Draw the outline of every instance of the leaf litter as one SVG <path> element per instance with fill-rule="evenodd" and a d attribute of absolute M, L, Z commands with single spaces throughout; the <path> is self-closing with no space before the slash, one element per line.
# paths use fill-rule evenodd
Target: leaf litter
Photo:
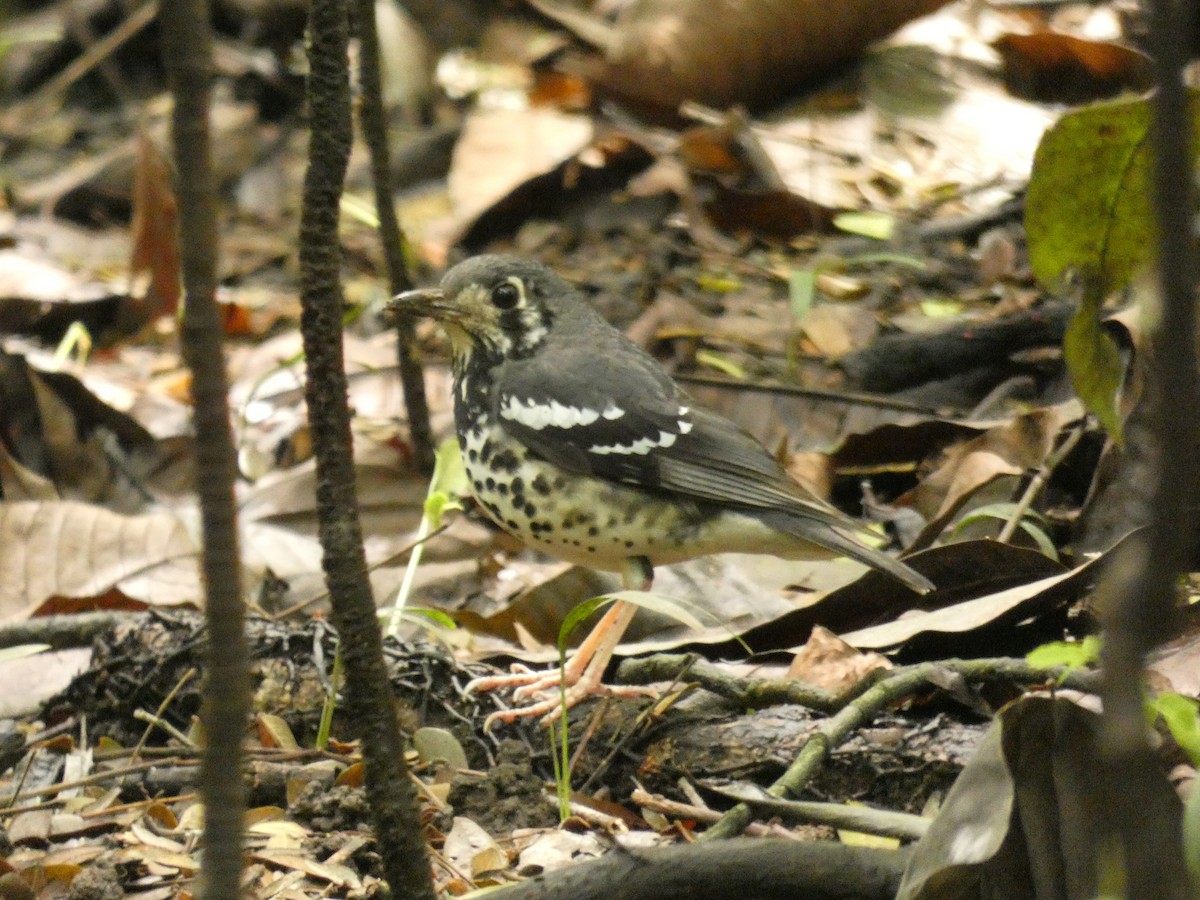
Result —
<path fill-rule="evenodd" d="M 1072 397 L 1072 384 L 1113 433 L 1115 368 L 1129 359 L 1097 351 L 1102 296 L 1072 320 L 1051 311 L 1058 273 L 1094 264 L 1054 216 L 1080 221 L 1070 169 L 1090 152 L 1088 116 L 1125 116 L 1133 149 L 1145 109 L 1132 102 L 1065 115 L 1034 151 L 1058 111 L 1015 96 L 972 62 L 1001 48 L 1009 82 L 1052 79 L 1066 48 L 1096 97 L 1138 71 L 1137 56 L 1114 56 L 1062 31 L 1039 43 L 1017 40 L 1018 19 L 992 9 L 973 23 L 950 6 L 873 51 L 863 76 L 754 117 L 685 104 L 688 127 L 585 114 L 577 93 L 560 109 L 527 105 L 526 84 L 547 99 L 555 58 L 526 49 L 508 63 L 519 78 L 480 90 L 436 176 L 400 196 L 404 210 L 433 210 L 436 219 L 407 222 L 423 261 L 438 266 L 459 250 L 508 249 L 552 263 L 707 403 L 747 427 L 852 514 L 867 509 L 943 591 L 918 603 L 848 562 L 787 563 L 761 556 L 700 560 L 659 572 L 656 589 L 701 612 L 702 630 L 644 609 L 620 655 L 687 649 L 720 659 L 753 659 L 724 671 L 852 695 L 904 665 L 953 656 L 1012 655 L 1095 628 L 1088 604 L 1093 576 L 1124 532 L 1083 538 L 1109 478 L 1096 461 L 1120 455 Z M 108 879 L 136 897 L 170 896 L 194 876 L 200 811 L 189 794 L 197 619 L 196 515 L 188 484 L 187 376 L 181 372 L 171 322 L 178 263 L 160 227 L 172 201 L 150 142 L 162 139 L 162 105 L 146 130 L 63 106 L 91 144 L 71 165 L 50 137 L 19 152 L 0 260 L 4 365 L 0 369 L 0 612 L 9 628 L 95 611 L 158 609 L 162 620 L 127 619 L 80 680 L 22 725 L 7 823 L 11 870 L 50 893 L 81 877 Z M 453 892 L 547 870 L 596 853 L 600 826 L 635 842 L 690 833 L 718 787 L 750 771 L 766 785 L 823 722 L 799 705 L 747 711 L 685 670 L 653 711 L 674 738 L 649 738 L 629 701 L 614 700 L 575 718 L 578 834 L 558 829 L 538 781 L 549 773 L 545 736 L 515 725 L 503 741 L 475 730 L 492 706 L 461 695 L 464 659 L 553 659 L 559 625 L 581 601 L 614 589 L 599 576 L 534 557 L 471 515 L 430 540 L 414 602 L 448 610 L 460 623 L 455 632 L 412 626 L 388 654 L 421 726 L 442 726 L 464 752 L 420 763 L 439 884 Z M 219 171 L 230 190 L 223 283 L 242 477 L 239 488 L 248 594 L 261 619 L 250 882 L 257 896 L 372 895 L 379 881 L 356 784 L 353 744 L 309 751 L 335 648 L 320 618 L 321 586 L 291 260 L 301 133 L 268 113 L 293 75 L 276 60 L 241 69 L 260 88 L 257 103 L 218 102 Z M 412 473 L 389 336 L 379 330 L 380 268 L 369 227 L 346 219 L 344 278 L 360 313 L 347 336 L 360 494 L 380 600 L 400 585 L 402 557 L 417 532 L 426 486 Z M 983 698 L 936 678 L 851 741 L 812 790 L 919 812 L 930 789 L 900 777 L 897 761 L 947 789 L 983 733 L 977 719 L 1020 691 Z M 1165 686 L 1194 697 L 1187 634 L 1154 661 Z M 1110 287 L 1137 268 L 1139 243 L 1109 239 L 1098 272 Z M 74 361 L 46 361 L 73 321 L 83 321 L 95 349 Z M 429 366 L 436 432 L 449 430 L 446 368 Z M 74 788 L 65 774 L 31 782 L 32 766 L 83 752 Z M 629 81 L 619 53 L 604 58 L 608 76 L 571 89 L 602 94 Z M 1022 706 L 997 725 L 1014 742 L 1047 718 Z M 905 336 L 903 380 L 884 395 L 872 347 L 894 368 Z M 122 765 L 136 771 L 139 795 L 111 787 Z M 1076 450 L 1055 460 L 1069 427 L 1085 431 Z M 1137 211 L 1103 226 L 1140 234 Z M 445 352 L 440 335 L 420 332 L 429 359 Z M 533 814 L 520 833 L 496 808 Z M 726 733 L 720 743 L 694 723 L 700 715 Z M 923 897 L 915 868 L 904 889 Z M 1025 862 L 1000 859 L 1008 878 Z M 610 791 L 616 810 L 593 798 Z"/>

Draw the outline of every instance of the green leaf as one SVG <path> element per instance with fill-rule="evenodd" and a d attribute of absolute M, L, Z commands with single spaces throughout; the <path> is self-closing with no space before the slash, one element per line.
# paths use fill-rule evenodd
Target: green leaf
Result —
<path fill-rule="evenodd" d="M 698 630 L 704 627 L 702 622 L 692 611 L 699 608 L 680 599 L 645 591 L 633 590 L 622 590 L 606 596 L 613 601 L 625 601 L 673 619 L 690 628 Z"/>
<path fill-rule="evenodd" d="M 469 768 L 468 760 L 460 742 L 452 733 L 445 729 L 427 726 L 419 728 L 413 733 L 412 742 L 420 760 L 426 764 L 433 764 L 440 761 L 455 769 L 464 770 Z"/>
<path fill-rule="evenodd" d="M 578 626 L 600 609 L 612 603 L 612 599 L 607 596 L 600 596 L 583 601 L 572 608 L 560 626 L 557 643 L 560 654 L 565 653 L 571 635 Z"/>
<path fill-rule="evenodd" d="M 1052 668 L 1063 665 L 1069 670 L 1079 669 L 1097 662 L 1099 658 L 1100 640 L 1094 636 L 1090 636 L 1079 642 L 1053 642 L 1042 645 L 1029 652 L 1025 657 L 1029 665 L 1040 668 Z"/>
<path fill-rule="evenodd" d="M 1114 340 L 1101 326 L 1100 319 L 1103 296 L 1100 279 L 1083 274 L 1080 278 L 1082 293 L 1079 305 L 1067 327 L 1064 339 L 1064 354 L 1070 378 L 1077 393 L 1087 409 L 1093 414 L 1118 445 L 1123 442 L 1123 423 L 1117 407 L 1117 397 L 1124 375 L 1120 352 Z"/>
<path fill-rule="evenodd" d="M 0 662 L 11 661 L 37 655 L 52 649 L 51 645 L 47 644 L 40 643 L 36 644 L 31 644 L 17 645 L 0 649 Z"/>
<path fill-rule="evenodd" d="M 448 439 L 439 446 L 435 455 L 435 466 L 424 508 L 424 512 L 430 523 L 432 530 L 440 527 L 442 515 L 447 511 L 463 509 L 457 498 L 469 493 L 469 484 L 459 445 L 455 439 Z"/>
<path fill-rule="evenodd" d="M 350 193 L 346 193 L 341 197 L 339 205 L 340 212 L 349 218 L 372 229 L 379 229 L 378 214 L 374 203 L 360 196 Z"/>
<path fill-rule="evenodd" d="M 1029 535 L 1042 553 L 1050 559 L 1058 560 L 1058 551 L 1049 535 L 1040 527 L 1027 519 L 1022 519 L 1019 525 L 1022 531 Z"/>
<path fill-rule="evenodd" d="M 950 318 L 960 315 L 964 308 L 964 304 L 960 301 L 950 298 L 931 298 L 920 301 L 919 305 L 923 314 L 930 318 Z"/>
<path fill-rule="evenodd" d="M 696 364 L 705 365 L 715 369 L 733 378 L 744 380 L 747 376 L 746 370 L 735 362 L 717 353 L 706 350 L 698 350 L 695 355 Z"/>
<path fill-rule="evenodd" d="M 732 293 L 742 289 L 743 282 L 733 275 L 703 274 L 696 279 L 697 286 L 706 291 L 716 293 Z"/>
<path fill-rule="evenodd" d="M 424 550 L 424 541 L 440 526 L 442 514 L 450 509 L 462 509 L 457 498 L 468 491 L 468 482 L 459 446 L 453 438 L 440 444 L 435 454 L 435 468 L 426 497 L 422 519 L 417 534 L 417 541 L 410 555 L 403 580 L 394 600 L 389 624 L 386 629 L 386 634 L 393 637 L 397 634 L 403 610 L 407 603 Z"/>
<path fill-rule="evenodd" d="M 691 628 L 699 630 L 705 626 L 688 608 L 688 604 L 675 598 L 649 592 L 633 590 L 624 590 L 590 599 L 577 604 L 566 616 L 559 630 L 558 645 L 560 652 L 564 652 L 571 635 L 578 626 L 600 609 L 617 601 L 624 601 L 671 618 Z"/>
<path fill-rule="evenodd" d="M 989 518 L 1007 521 L 1017 509 L 1017 504 L 1012 502 L 1000 502 L 980 506 L 969 511 L 958 522 L 959 527 L 980 519 Z M 1026 512 L 1026 515 L 1037 516 L 1036 511 Z"/>
<path fill-rule="evenodd" d="M 1036 277 L 1049 291 L 1059 290 L 1065 274 L 1072 269 L 1094 271 L 1099 279 L 1098 293 L 1103 296 L 1126 285 L 1137 270 L 1149 262 L 1156 240 L 1151 206 L 1149 133 L 1151 121 L 1150 107 L 1146 99 L 1123 99 L 1089 106 L 1066 113 L 1043 135 L 1034 159 L 1026 202 L 1026 227 L 1031 267 Z M 1193 133 L 1200 118 L 1200 94 L 1192 93 Z"/>
<path fill-rule="evenodd" d="M 993 503 L 973 509 L 959 519 L 954 528 L 954 533 L 958 534 L 971 523 L 985 519 L 991 519 L 1007 522 L 1017 510 L 1017 503 Z M 1018 524 L 1020 528 L 1030 536 L 1043 554 L 1052 559 L 1058 559 L 1057 549 L 1045 530 L 1036 523 L 1045 520 L 1035 511 L 1027 510 Z"/>
<path fill-rule="evenodd" d="M 895 224 L 895 218 L 890 214 L 874 211 L 865 212 L 847 212 L 836 215 L 833 220 L 833 226 L 845 232 L 883 241 L 890 240 L 894 234 Z"/>
<path fill-rule="evenodd" d="M 923 260 L 910 255 L 892 252 L 871 253 L 855 254 L 844 258 L 844 269 L 852 269 L 883 264 L 890 264 L 901 265 L 917 271 L 926 271 L 929 267 Z"/>
<path fill-rule="evenodd" d="M 1173 692 L 1165 692 L 1147 701 L 1147 708 L 1162 719 L 1176 742 L 1188 757 L 1194 766 L 1200 765 L 1200 720 L 1197 716 L 1198 709 L 1196 701 Z"/>
<path fill-rule="evenodd" d="M 442 610 L 425 607 L 411 607 L 405 606 L 399 614 L 400 620 L 412 622 L 425 626 L 432 624 L 450 630 L 457 630 L 458 624 L 454 619 Z M 390 608 L 383 608 L 377 611 L 377 618 L 390 620 L 394 611 Z"/>
<path fill-rule="evenodd" d="M 789 301 L 793 322 L 798 323 L 804 320 L 809 313 L 813 305 L 816 292 L 817 270 L 809 268 L 805 269 L 793 269 L 789 275 Z"/>

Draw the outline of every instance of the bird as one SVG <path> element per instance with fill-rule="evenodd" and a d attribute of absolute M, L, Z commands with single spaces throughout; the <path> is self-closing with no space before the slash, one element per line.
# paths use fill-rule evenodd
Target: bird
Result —
<path fill-rule="evenodd" d="M 863 526 L 802 488 L 758 440 L 724 417 L 698 406 L 656 360 L 605 320 L 574 287 L 547 266 L 523 257 L 487 254 L 469 258 L 447 270 L 438 286 L 396 294 L 387 307 L 392 315 L 435 319 L 450 338 L 455 428 L 472 494 L 494 522 L 528 546 L 567 562 L 620 573 L 627 589 L 649 589 L 654 567 L 721 552 L 761 553 L 796 560 L 845 556 L 882 571 L 920 594 L 934 590 L 934 584 L 914 569 L 855 538 Z M 538 672 L 522 668 L 509 675 L 475 680 L 469 687 L 478 691 L 518 685 L 517 698 L 540 701 L 494 714 L 504 722 L 531 715 L 549 719 L 588 696 L 608 690 L 601 678 L 637 607 L 629 601 L 616 600 L 561 671 Z"/>

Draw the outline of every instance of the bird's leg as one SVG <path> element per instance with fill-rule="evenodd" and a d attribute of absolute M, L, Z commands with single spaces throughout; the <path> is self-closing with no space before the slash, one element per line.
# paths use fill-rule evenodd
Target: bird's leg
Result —
<path fill-rule="evenodd" d="M 491 690 L 506 686 L 518 686 L 513 698 L 544 697 L 539 702 L 526 706 L 494 713 L 488 717 L 486 725 L 495 720 L 510 722 L 518 718 L 542 716 L 545 725 L 557 717 L 563 707 L 570 708 L 590 696 L 598 694 L 645 695 L 646 689 L 607 686 L 602 683 L 602 676 L 637 610 L 637 605 L 624 600 L 618 600 L 613 603 L 564 667 L 543 672 L 533 672 L 524 667 L 509 675 L 476 679 L 468 684 L 467 691 Z M 634 558 L 626 562 L 622 572 L 622 580 L 626 589 L 647 590 L 652 580 L 652 568 L 645 558 Z"/>

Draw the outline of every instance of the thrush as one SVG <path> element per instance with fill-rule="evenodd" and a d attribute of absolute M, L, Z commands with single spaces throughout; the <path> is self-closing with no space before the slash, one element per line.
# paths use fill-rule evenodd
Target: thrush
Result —
<path fill-rule="evenodd" d="M 449 336 L 452 351 L 455 427 L 471 489 L 479 504 L 498 525 L 531 547 L 568 562 L 621 573 L 626 588 L 648 588 L 654 567 L 721 552 L 763 553 L 790 559 L 851 558 L 886 573 L 920 594 L 933 590 L 933 583 L 910 567 L 857 539 L 860 525 L 800 487 L 761 443 L 727 419 L 697 406 L 654 359 L 604 320 L 570 284 L 544 265 L 512 256 L 482 255 L 449 269 L 439 287 L 402 293 L 391 301 L 394 313 L 436 318 Z M 518 697 L 544 697 L 540 702 L 498 714 L 503 719 L 552 714 L 603 688 L 600 679 L 637 607 L 626 601 L 616 601 L 561 672 L 519 672 L 473 683 L 476 690 L 519 684 Z"/>

